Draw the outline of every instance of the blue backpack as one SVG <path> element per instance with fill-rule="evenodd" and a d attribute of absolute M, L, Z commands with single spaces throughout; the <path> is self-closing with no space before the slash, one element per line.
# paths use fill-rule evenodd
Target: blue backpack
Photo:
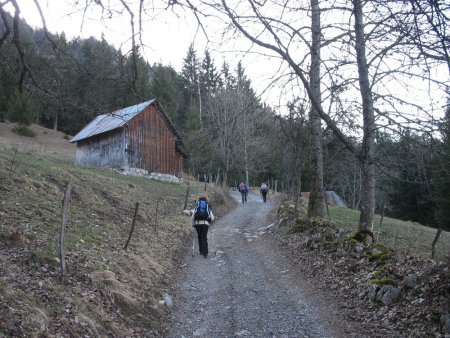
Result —
<path fill-rule="evenodd" d="M 203 200 L 199 200 L 197 204 L 197 205 L 194 217 L 195 220 L 207 220 L 210 218 L 209 215 L 209 204 L 207 201 Z"/>

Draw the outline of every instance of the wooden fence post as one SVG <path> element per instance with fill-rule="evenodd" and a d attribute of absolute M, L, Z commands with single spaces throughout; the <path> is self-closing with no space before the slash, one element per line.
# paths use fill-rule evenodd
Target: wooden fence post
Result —
<path fill-rule="evenodd" d="M 136 218 L 138 212 L 139 204 L 140 203 L 136 202 L 135 207 L 135 211 L 133 219 L 132 226 L 130 230 L 129 236 L 127 240 L 123 249 L 126 250 L 127 250 L 128 245 L 131 239 L 132 235 L 134 231 Z"/>
<path fill-rule="evenodd" d="M 442 230 L 440 229 L 438 229 L 432 244 L 432 249 L 431 258 L 434 259 L 435 255 L 435 246 L 441 234 Z"/>
<path fill-rule="evenodd" d="M 330 220 L 331 222 L 331 218 L 330 216 L 328 203 L 327 199 L 326 192 L 324 189 L 324 198 L 326 206 L 327 214 L 329 222 Z"/>
<path fill-rule="evenodd" d="M 188 199 L 190 192 L 190 183 L 188 180 L 188 186 L 186 195 L 185 202 L 183 210 L 186 210 L 188 201 Z"/>
<path fill-rule="evenodd" d="M 382 223 L 384 218 L 385 207 L 386 195 L 384 195 L 384 197 L 382 207 L 382 214 L 380 219 L 379 230 L 377 236 L 376 243 L 378 243 L 380 234 L 381 232 Z M 373 233 L 373 228 L 372 231 Z"/>
<path fill-rule="evenodd" d="M 69 181 L 62 203 L 62 215 L 61 219 L 60 238 L 60 251 L 61 273 L 61 284 L 64 284 L 64 279 L 66 274 L 65 255 L 65 230 L 67 219 L 67 215 L 72 187 L 72 183 L 73 182 Z"/>
<path fill-rule="evenodd" d="M 197 178 L 197 186 L 196 184 L 197 188 L 197 199 L 199 195 L 199 181 L 200 183 L 199 177 L 200 177 L 198 173 Z"/>
<path fill-rule="evenodd" d="M 154 228 L 156 234 L 157 232 L 158 219 L 158 215 L 159 203 L 160 199 L 158 197 L 157 202 L 155 214 L 155 223 Z"/>

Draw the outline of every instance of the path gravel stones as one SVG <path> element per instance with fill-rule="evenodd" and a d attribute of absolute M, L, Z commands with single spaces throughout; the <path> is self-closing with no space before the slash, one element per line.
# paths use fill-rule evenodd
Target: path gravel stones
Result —
<path fill-rule="evenodd" d="M 307 300 L 302 289 L 301 280 L 296 272 L 290 270 L 290 266 L 278 248 L 265 238 L 267 230 L 272 227 L 269 216 L 275 206 L 269 199 L 265 204 L 259 195 L 250 193 L 247 204 L 239 203 L 236 208 L 215 222 L 209 235 L 210 254 L 207 259 L 197 253 L 193 258 L 187 251 L 185 265 L 182 269 L 171 292 L 173 299 L 173 304 L 167 325 L 167 337 L 335 337 L 339 336 L 335 330 L 329 326 L 324 314 Z M 238 192 L 230 192 L 238 202 L 241 196 Z"/>

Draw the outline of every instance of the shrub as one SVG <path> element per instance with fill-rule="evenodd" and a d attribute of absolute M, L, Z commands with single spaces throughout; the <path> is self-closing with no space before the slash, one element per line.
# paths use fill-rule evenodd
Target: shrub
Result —
<path fill-rule="evenodd" d="M 30 129 L 27 126 L 23 125 L 18 125 L 12 129 L 12 133 L 13 132 L 19 135 L 29 137 L 33 137 L 37 135 Z"/>

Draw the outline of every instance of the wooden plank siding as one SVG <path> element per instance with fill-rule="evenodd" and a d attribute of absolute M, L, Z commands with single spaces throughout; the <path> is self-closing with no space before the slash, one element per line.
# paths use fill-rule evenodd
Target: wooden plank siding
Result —
<path fill-rule="evenodd" d="M 155 106 L 151 105 L 130 121 L 127 128 L 126 137 L 131 148 L 129 151 L 133 155 L 129 157 L 128 166 L 141 168 L 151 172 L 157 172 L 180 176 L 182 169 L 182 158 L 181 154 L 176 151 L 176 136 L 172 134 L 168 125 Z"/>
<path fill-rule="evenodd" d="M 91 138 L 80 141 L 77 144 L 75 159 L 78 165 L 93 167 L 120 167 L 126 164 L 126 158 L 124 150 L 125 148 L 125 141 L 123 133 L 119 130 L 114 130 L 114 131 L 104 134 L 97 135 Z"/>

